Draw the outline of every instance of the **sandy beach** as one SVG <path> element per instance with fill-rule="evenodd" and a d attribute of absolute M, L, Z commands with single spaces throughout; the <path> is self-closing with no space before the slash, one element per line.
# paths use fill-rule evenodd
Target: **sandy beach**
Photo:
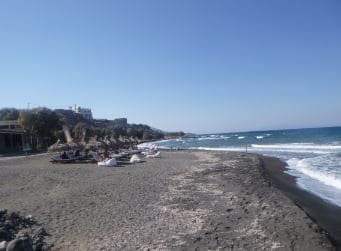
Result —
<path fill-rule="evenodd" d="M 47 241 L 54 244 L 53 250 L 221 250 L 334 250 L 332 243 L 325 232 L 298 206 L 289 195 L 282 192 L 284 185 L 272 176 L 274 165 L 282 165 L 270 161 L 266 162 L 255 155 L 243 153 L 231 153 L 196 151 L 179 151 L 175 152 L 162 152 L 162 157 L 157 159 L 148 159 L 143 163 L 112 168 L 98 167 L 93 164 L 78 164 L 62 165 L 49 163 L 49 155 L 9 159 L 0 159 L 0 207 L 13 211 L 18 211 L 24 215 L 32 215 L 45 227 L 49 234 Z M 265 162 L 267 168 L 263 168 Z"/>
<path fill-rule="evenodd" d="M 285 163 L 276 158 L 266 157 L 262 157 L 264 171 L 265 177 L 273 184 L 277 187 L 310 217 L 320 225 L 323 229 L 327 231 L 331 240 L 338 249 L 336 250 L 341 250 L 341 208 L 311 193 L 300 188 L 296 184 L 295 177 L 289 175 L 284 172 L 287 170 Z"/>

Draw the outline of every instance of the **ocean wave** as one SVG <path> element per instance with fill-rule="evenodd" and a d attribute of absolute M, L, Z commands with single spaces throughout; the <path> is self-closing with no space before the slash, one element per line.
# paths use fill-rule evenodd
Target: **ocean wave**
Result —
<path fill-rule="evenodd" d="M 231 137 L 220 135 L 214 135 L 216 136 L 211 135 L 210 136 L 206 137 L 208 136 L 204 137 L 201 137 L 197 139 L 198 141 L 209 140 L 221 140 L 221 139 L 225 140 L 230 138 Z"/>
<path fill-rule="evenodd" d="M 163 139 L 165 140 L 154 141 L 146 144 L 157 144 L 161 143 L 174 142 L 177 140 L 175 139 Z"/>
<path fill-rule="evenodd" d="M 137 146 L 138 149 L 148 148 L 152 149 L 150 148 L 154 148 L 156 147 L 161 148 L 165 146 L 162 146 L 162 144 L 172 142 L 176 142 L 179 140 L 175 139 L 167 139 L 165 140 L 161 140 L 157 141 L 149 142 L 142 143 L 138 145 Z"/>
<path fill-rule="evenodd" d="M 150 149 L 155 148 L 156 145 L 152 143 L 144 143 L 137 145 L 137 148 L 140 149 Z"/>
<path fill-rule="evenodd" d="M 200 141 L 207 140 L 217 140 L 217 138 L 215 137 L 211 138 L 213 137 L 202 137 L 197 139 Z"/>
<path fill-rule="evenodd" d="M 319 151 L 315 150 L 315 151 L 308 150 L 288 149 L 269 149 L 255 148 L 245 145 L 245 147 L 192 147 L 188 148 L 191 149 L 196 150 L 194 149 L 203 150 L 222 151 L 241 151 L 245 152 L 247 148 L 249 152 L 259 153 L 263 153 L 269 155 L 271 155 L 271 153 L 276 154 L 275 156 L 279 153 L 307 153 L 322 154 L 326 154 L 326 152 L 324 151 Z"/>
<path fill-rule="evenodd" d="M 230 137 L 229 136 L 225 136 L 221 135 L 220 138 L 221 139 L 230 139 Z"/>
<path fill-rule="evenodd" d="M 271 136 L 273 134 L 267 134 L 269 133 L 263 135 L 259 135 L 254 138 L 258 139 L 261 139 L 266 138 Z"/>
<path fill-rule="evenodd" d="M 290 144 L 275 144 L 271 145 L 265 144 L 267 145 L 254 144 L 250 145 L 254 148 L 273 149 L 301 149 L 310 150 L 308 149 L 315 150 L 341 150 L 341 145 L 322 145 L 307 143 L 292 143 Z"/>
<path fill-rule="evenodd" d="M 239 136 L 238 139 L 243 139 L 247 136 Z"/>
<path fill-rule="evenodd" d="M 324 184 L 341 190 L 341 174 L 334 171 L 334 172 L 328 171 L 330 172 L 326 172 L 326 170 L 319 170 L 319 168 L 316 164 L 316 161 L 314 164 L 314 158 L 306 159 L 301 159 L 293 158 L 287 161 L 289 168 L 292 168 L 310 177 L 323 183 Z"/>
<path fill-rule="evenodd" d="M 199 150 L 216 151 L 245 151 L 245 148 L 235 147 L 191 147 L 188 149 L 195 150 Z"/>

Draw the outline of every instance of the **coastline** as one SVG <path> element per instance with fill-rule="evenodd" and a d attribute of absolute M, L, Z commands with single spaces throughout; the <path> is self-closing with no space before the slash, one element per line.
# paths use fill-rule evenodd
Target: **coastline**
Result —
<path fill-rule="evenodd" d="M 113 168 L 99 167 L 93 164 L 52 164 L 48 162 L 50 156 L 41 156 L 0 161 L 0 207 L 13 211 L 18 211 L 25 215 L 33 215 L 44 227 L 50 235 L 46 237 L 46 241 L 54 245 L 53 250 L 130 250 L 135 249 L 180 250 L 251 250 L 336 250 L 321 228 L 276 187 L 271 185 L 264 175 L 261 161 L 257 155 L 245 153 L 227 152 L 188 151 L 162 151 L 161 158 L 149 159 L 142 163 Z"/>
<path fill-rule="evenodd" d="M 287 164 L 277 158 L 271 157 L 259 156 L 262 160 L 265 177 L 277 187 L 299 207 L 323 229 L 328 233 L 328 236 L 337 248 L 337 250 L 341 250 L 341 208 L 299 187 L 296 183 L 296 177 L 290 175 L 285 173 Z"/>

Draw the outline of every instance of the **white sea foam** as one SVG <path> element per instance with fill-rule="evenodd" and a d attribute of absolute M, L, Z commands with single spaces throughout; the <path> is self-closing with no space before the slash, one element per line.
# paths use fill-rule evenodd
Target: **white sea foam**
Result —
<path fill-rule="evenodd" d="M 216 140 L 225 139 L 229 139 L 230 137 L 222 135 L 212 135 L 208 136 L 204 136 L 197 139 L 200 141 L 207 140 Z"/>
<path fill-rule="evenodd" d="M 321 150 L 330 151 L 341 150 L 341 145 L 322 145 L 307 143 L 292 143 L 290 144 L 280 144 L 266 145 L 252 144 L 251 146 L 254 148 L 273 149 L 292 149 L 315 150 Z"/>
<path fill-rule="evenodd" d="M 144 143 L 137 145 L 137 148 L 140 149 L 151 149 L 155 147 L 155 144 L 153 143 Z"/>
<path fill-rule="evenodd" d="M 313 158 L 309 159 L 303 159 L 301 160 L 294 158 L 289 160 L 288 161 L 289 167 L 293 168 L 312 178 L 313 178 L 325 184 L 325 185 L 332 186 L 338 189 L 341 189 L 341 175 L 336 173 L 331 172 L 327 173 L 328 172 L 323 172 L 323 170 L 319 170 L 317 166 L 315 165 L 314 164 Z"/>
<path fill-rule="evenodd" d="M 217 138 L 215 137 L 202 137 L 197 139 L 200 141 L 205 140 L 217 140 Z"/>
<path fill-rule="evenodd" d="M 316 157 L 310 158 L 301 159 L 293 158 L 287 161 L 289 169 L 288 173 L 297 177 L 297 184 L 301 187 L 337 205 L 341 206 L 341 158 L 336 154 L 331 154 L 327 155 L 321 155 Z"/>
<path fill-rule="evenodd" d="M 189 149 L 195 150 L 199 150 L 216 151 L 245 151 L 245 148 L 235 147 L 191 147 Z"/>
<path fill-rule="evenodd" d="M 216 151 L 245 151 L 246 149 L 250 152 L 259 153 L 263 153 L 267 155 L 271 155 L 271 153 L 275 154 L 280 153 L 307 153 L 322 154 L 326 154 L 326 152 L 324 151 L 317 151 L 292 149 L 279 149 L 259 148 L 255 148 L 245 145 L 245 147 L 190 147 L 189 149 L 209 150 Z"/>
<path fill-rule="evenodd" d="M 150 143 L 154 144 L 153 143 L 155 144 L 164 143 L 176 141 L 175 139 L 164 139 L 166 140 L 161 140 L 153 142 Z"/>
<path fill-rule="evenodd" d="M 334 153 L 340 151 L 341 151 L 341 146 L 339 145 L 321 145 L 309 143 L 293 143 L 289 144 L 251 144 L 251 148 L 255 151 L 260 151 L 279 152 L 283 152 L 302 153 L 325 154 Z"/>
<path fill-rule="evenodd" d="M 243 139 L 247 136 L 239 136 L 238 139 Z"/>
<path fill-rule="evenodd" d="M 269 137 L 273 134 L 263 134 L 265 135 L 260 135 L 256 136 L 256 139 L 262 139 L 268 137 Z"/>
<path fill-rule="evenodd" d="M 221 135 L 220 138 L 223 139 L 229 139 L 230 137 L 229 136 L 225 136 Z"/>

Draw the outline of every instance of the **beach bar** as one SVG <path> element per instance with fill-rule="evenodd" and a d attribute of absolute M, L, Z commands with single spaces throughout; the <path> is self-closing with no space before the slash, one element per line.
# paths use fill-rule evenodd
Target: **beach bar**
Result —
<path fill-rule="evenodd" d="M 26 147 L 27 149 L 27 136 L 24 129 L 20 127 L 20 126 L 17 120 L 9 120 L 5 121 L 0 121 L 0 153 L 20 152 L 25 150 Z"/>

